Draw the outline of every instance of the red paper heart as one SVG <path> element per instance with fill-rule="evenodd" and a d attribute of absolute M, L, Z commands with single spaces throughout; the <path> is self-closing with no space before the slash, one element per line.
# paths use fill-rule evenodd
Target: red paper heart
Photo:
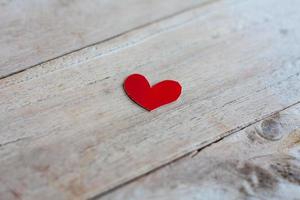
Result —
<path fill-rule="evenodd" d="M 181 86 L 178 82 L 171 80 L 166 80 L 158 83 L 151 87 L 149 83 L 145 77 L 139 74 L 132 74 L 125 80 L 124 85 L 124 89 L 128 96 L 135 102 L 142 107 L 150 111 L 155 109 L 159 107 L 177 100 L 181 93 Z"/>

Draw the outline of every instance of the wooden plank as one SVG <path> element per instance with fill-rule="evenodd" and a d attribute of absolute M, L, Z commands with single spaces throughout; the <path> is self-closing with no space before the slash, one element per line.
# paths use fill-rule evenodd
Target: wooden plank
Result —
<path fill-rule="evenodd" d="M 123 199 L 138 200 L 142 199 L 147 200 L 188 200 L 195 199 L 199 200 L 236 199 L 279 199 L 299 199 L 300 195 L 300 104 L 277 114 L 228 137 L 221 141 L 208 147 L 196 154 L 192 154 L 153 173 L 137 180 L 129 184 L 98 199 L 109 200 L 119 200 Z"/>
<path fill-rule="evenodd" d="M 69 52 L 115 36 L 127 31 L 173 14 L 207 2 L 209 0 L 163 0 L 124 0 L 120 1 L 114 0 L 109 1 L 105 0 L 84 1 L 80 0 L 74 0 L 70 1 L 62 0 L 47 0 L 43 1 L 37 0 L 29 0 L 25 1 L 0 1 L 0 78 L 25 69 L 29 67 Z"/>
<path fill-rule="evenodd" d="M 15 199 L 19 194 L 24 199 L 85 199 L 106 191 L 175 159 L 189 152 L 202 147 L 249 124 L 299 101 L 300 97 L 299 57 L 300 47 L 297 43 L 300 35 L 298 6 L 300 2 L 293 0 L 283 3 L 279 0 L 251 1 L 232 0 L 218 3 L 190 11 L 122 36 L 102 44 L 96 45 L 35 67 L 10 77 L 0 80 L 0 139 L 1 143 L 0 152 L 0 199 Z M 135 72 L 145 74 L 153 83 L 165 79 L 176 79 L 183 85 L 183 94 L 179 101 L 150 113 L 135 105 L 123 94 L 122 83 L 126 76 Z"/>

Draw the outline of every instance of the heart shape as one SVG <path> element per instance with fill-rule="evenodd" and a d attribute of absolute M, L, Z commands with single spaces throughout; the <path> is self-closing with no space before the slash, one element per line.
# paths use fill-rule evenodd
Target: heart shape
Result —
<path fill-rule="evenodd" d="M 142 107 L 149 111 L 153 110 L 159 107 L 177 100 L 181 93 L 181 86 L 178 82 L 171 80 L 165 80 L 158 83 L 151 87 L 147 79 L 143 75 L 137 74 L 132 74 L 125 79 L 124 85 L 124 89 L 129 98 Z"/>

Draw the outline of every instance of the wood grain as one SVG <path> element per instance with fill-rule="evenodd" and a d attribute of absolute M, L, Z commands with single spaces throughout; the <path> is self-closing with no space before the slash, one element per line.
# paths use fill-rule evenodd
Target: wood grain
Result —
<path fill-rule="evenodd" d="M 187 0 L 183 1 L 179 0 L 124 0 L 120 1 L 114 0 L 89 0 L 85 1 L 77 0 L 31 0 L 21 1 L 15 0 L 11 1 L 3 0 L 0 3 L 0 78 L 4 77 L 37 64 L 69 52 L 118 35 L 131 29 L 141 26 L 201 4 L 209 1 L 207 0 Z"/>
<path fill-rule="evenodd" d="M 300 98 L 300 47 L 297 42 L 300 38 L 300 26 L 299 1 L 293 0 L 284 3 L 278 0 L 253 0 L 245 1 L 224 1 L 195 9 L 126 34 L 109 41 L 73 53 L 0 80 L 0 142 L 0 199 L 41 199 L 86 199 L 102 193 L 216 140 L 298 102 Z M 153 83 L 166 79 L 178 80 L 183 85 L 183 93 L 179 101 L 152 112 L 147 112 L 130 101 L 122 91 L 122 82 L 130 73 L 143 73 Z"/>
<path fill-rule="evenodd" d="M 98 199 L 107 200 L 119 200 L 123 199 L 138 200 L 142 199 L 147 200 L 190 200 L 194 199 L 201 200 L 215 200 L 222 199 L 226 200 L 239 199 L 257 199 L 261 200 L 266 199 L 299 199 L 300 195 L 300 104 L 295 106 L 268 118 L 226 138 L 221 141 L 206 148 L 198 153 L 197 152 L 144 177 L 129 184 Z"/>

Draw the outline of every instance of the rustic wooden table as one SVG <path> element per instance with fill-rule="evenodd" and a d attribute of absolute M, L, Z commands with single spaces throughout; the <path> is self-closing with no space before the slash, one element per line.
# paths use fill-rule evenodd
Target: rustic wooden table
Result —
<path fill-rule="evenodd" d="M 99 0 L 91 1 L 69 0 L 0 0 L 0 200 L 22 199 L 27 200 L 60 200 L 93 199 L 148 200 L 271 199 L 300 199 L 300 0 L 130 0 Z M 142 73 L 153 83 L 166 79 L 179 80 L 184 90 L 178 101 L 149 113 L 133 103 L 124 93 L 122 86 L 124 79 L 131 73 Z"/>

